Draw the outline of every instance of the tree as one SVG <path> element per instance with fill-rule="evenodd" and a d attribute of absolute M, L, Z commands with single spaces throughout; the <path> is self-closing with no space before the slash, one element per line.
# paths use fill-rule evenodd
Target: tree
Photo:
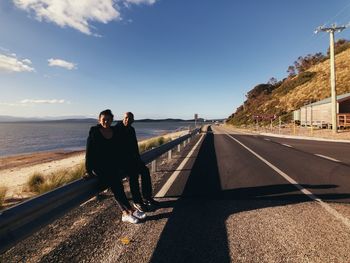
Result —
<path fill-rule="evenodd" d="M 268 82 L 267 84 L 269 84 L 275 86 L 278 82 L 276 78 L 272 77 L 271 77 Z"/>
<path fill-rule="evenodd" d="M 303 72 L 310 68 L 312 66 L 317 64 L 321 62 L 325 59 L 325 56 L 320 52 L 317 53 L 313 55 L 309 54 L 307 56 L 303 57 L 302 56 L 298 57 L 297 61 L 294 62 L 294 66 L 295 68 L 298 72 L 299 73 Z"/>
<path fill-rule="evenodd" d="M 335 42 L 334 46 L 334 50 L 335 54 L 337 54 L 345 50 L 350 47 L 350 41 L 349 41 L 345 39 L 339 39 L 339 40 Z M 327 50 L 327 54 L 329 57 L 329 47 Z"/>
<path fill-rule="evenodd" d="M 270 84 L 260 84 L 256 86 L 253 89 L 248 92 L 246 96 L 249 99 L 247 100 L 252 99 L 258 97 L 259 95 L 263 93 L 268 94 L 273 90 L 274 86 Z"/>
<path fill-rule="evenodd" d="M 288 76 L 290 78 L 295 76 L 296 74 L 296 70 L 294 66 L 289 66 L 287 70 Z"/>

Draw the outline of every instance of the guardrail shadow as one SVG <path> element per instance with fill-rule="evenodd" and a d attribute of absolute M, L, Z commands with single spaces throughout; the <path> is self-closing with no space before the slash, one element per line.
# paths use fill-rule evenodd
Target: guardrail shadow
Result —
<path fill-rule="evenodd" d="M 221 190 L 220 177 L 214 145 L 214 134 L 208 133 L 198 153 L 198 157 L 194 164 L 192 171 L 187 181 L 184 191 L 175 205 L 172 213 L 162 233 L 152 256 L 150 262 L 223 262 L 232 262 L 228 240 L 228 236 L 226 222 L 227 218 L 236 213 L 271 207 L 275 207 L 312 201 L 307 196 L 299 192 L 295 186 L 290 184 L 282 184 L 250 187 L 226 190 Z M 331 200 L 335 200 L 343 198 L 349 198 L 350 194 L 327 194 L 318 196 Z M 310 189 L 325 189 L 336 188 L 336 185 L 303 185 L 303 187 Z"/>

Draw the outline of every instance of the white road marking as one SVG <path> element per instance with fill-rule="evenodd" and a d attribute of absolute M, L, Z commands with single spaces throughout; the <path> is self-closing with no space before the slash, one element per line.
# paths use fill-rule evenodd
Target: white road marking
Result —
<path fill-rule="evenodd" d="M 338 160 L 324 155 L 319 154 L 315 154 L 316 156 L 329 160 L 336 162 L 342 162 Z"/>
<path fill-rule="evenodd" d="M 272 141 L 270 139 L 266 138 L 264 138 L 264 140 L 268 141 Z"/>
<path fill-rule="evenodd" d="M 303 187 L 292 178 L 268 161 L 252 150 L 235 138 L 230 135 L 231 134 L 225 134 L 228 136 L 239 144 L 267 165 L 292 184 L 304 194 L 322 206 L 328 213 L 332 215 L 339 220 L 346 226 L 350 228 L 350 220 L 342 215 L 326 203 L 312 193 L 308 190 Z"/>
<path fill-rule="evenodd" d="M 283 145 L 290 148 L 294 148 L 290 145 L 286 144 L 281 144 Z"/>
<path fill-rule="evenodd" d="M 188 161 L 192 156 L 194 152 L 197 148 L 198 146 L 201 142 L 204 136 L 204 134 L 202 134 L 201 137 L 196 144 L 184 159 L 176 170 L 169 178 L 167 181 L 160 190 L 155 196 L 156 197 L 164 197 L 176 179 L 181 172 L 183 167 L 187 164 Z"/>

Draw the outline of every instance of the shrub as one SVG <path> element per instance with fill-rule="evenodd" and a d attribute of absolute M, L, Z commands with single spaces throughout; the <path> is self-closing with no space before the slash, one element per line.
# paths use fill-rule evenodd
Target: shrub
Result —
<path fill-rule="evenodd" d="M 339 39 L 334 45 L 334 51 L 335 55 L 336 55 L 348 49 L 349 47 L 350 49 L 350 41 L 349 41 L 345 39 Z M 327 52 L 327 53 L 328 58 L 330 54 L 330 50 L 328 47 Z"/>
<path fill-rule="evenodd" d="M 52 174 L 45 176 L 40 173 L 34 173 L 30 178 L 28 182 L 28 186 L 30 191 L 35 192 L 41 194 L 50 191 L 68 183 L 77 179 L 81 178 L 85 172 L 85 168 L 84 163 L 80 163 L 76 168 L 72 169 L 68 168 L 69 169 L 63 169 L 59 170 Z"/>
<path fill-rule="evenodd" d="M 0 186 L 0 207 L 2 207 L 5 200 L 6 193 L 7 191 L 7 187 L 3 186 Z"/>
<path fill-rule="evenodd" d="M 40 189 L 43 184 L 44 184 L 45 180 L 44 175 L 40 173 L 36 172 L 29 178 L 29 179 L 27 183 L 29 190 L 33 192 L 40 192 Z"/>
<path fill-rule="evenodd" d="M 294 62 L 294 67 L 298 72 L 299 74 L 306 71 L 308 69 L 312 66 L 324 61 L 327 58 L 320 52 L 317 53 L 313 55 L 311 54 L 306 55 L 308 56 L 302 57 L 303 56 L 298 57 L 297 61 Z"/>
<path fill-rule="evenodd" d="M 295 88 L 309 81 L 314 77 L 316 73 L 314 72 L 310 72 L 306 71 L 297 75 L 295 78 L 291 79 L 286 79 L 283 83 L 279 88 L 275 90 L 275 94 L 285 95 L 286 94 Z"/>
<path fill-rule="evenodd" d="M 257 97 L 262 94 L 270 94 L 276 87 L 278 83 L 277 80 L 271 80 L 270 79 L 271 83 L 265 84 L 260 84 L 256 86 L 246 94 L 247 99 L 253 99 Z M 272 83 L 274 84 L 271 84 Z"/>
<path fill-rule="evenodd" d="M 64 172 L 61 172 L 60 170 L 60 172 L 50 175 L 47 179 L 40 187 L 37 192 L 40 194 L 43 193 L 53 190 L 59 187 L 60 186 L 65 184 L 65 176 Z"/>

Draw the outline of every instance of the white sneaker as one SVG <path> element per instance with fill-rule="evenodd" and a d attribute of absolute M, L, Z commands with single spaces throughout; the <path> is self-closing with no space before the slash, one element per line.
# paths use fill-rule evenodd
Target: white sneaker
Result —
<path fill-rule="evenodd" d="M 134 224 L 135 224 L 139 223 L 139 219 L 134 216 L 134 215 L 129 214 L 126 214 L 122 215 L 122 221 L 124 222 L 128 222 Z"/>
<path fill-rule="evenodd" d="M 132 215 L 138 219 L 145 219 L 146 217 L 146 213 L 138 211 L 139 210 L 135 210 Z"/>

